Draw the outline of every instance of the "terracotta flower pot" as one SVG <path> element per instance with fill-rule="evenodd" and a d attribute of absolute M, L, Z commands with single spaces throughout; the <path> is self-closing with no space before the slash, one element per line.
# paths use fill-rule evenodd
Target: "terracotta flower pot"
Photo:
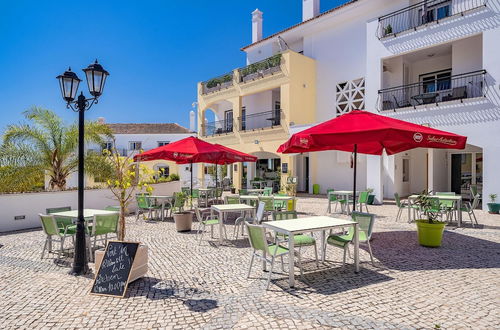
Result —
<path fill-rule="evenodd" d="M 182 212 L 177 212 L 173 214 L 173 216 L 175 223 L 176 229 L 178 232 L 182 232 L 191 231 L 192 227 L 192 223 L 193 213 L 186 211 Z"/>

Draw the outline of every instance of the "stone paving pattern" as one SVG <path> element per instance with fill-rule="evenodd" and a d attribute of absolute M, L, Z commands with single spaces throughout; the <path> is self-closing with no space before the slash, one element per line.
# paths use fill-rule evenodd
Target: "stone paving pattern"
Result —
<path fill-rule="evenodd" d="M 312 248 L 303 248 L 305 276 L 301 279 L 297 268 L 297 287 L 288 289 L 287 273 L 282 273 L 278 263 L 269 291 L 265 290 L 265 275 L 256 264 L 250 279 L 246 279 L 251 250 L 246 238 L 228 241 L 221 247 L 207 235 L 201 245 L 196 244 L 194 233 L 176 233 L 172 219 L 162 222 L 136 222 L 134 218 L 128 219 L 128 239 L 149 245 L 150 269 L 147 277 L 130 284 L 125 299 L 89 295 L 93 275 L 77 277 L 67 275 L 71 258 L 55 262 L 53 258 L 39 259 L 45 237 L 41 230 L 0 234 L 0 329 L 55 328 L 59 329 L 90 328 L 110 329 L 125 328 L 151 329 L 155 328 L 178 329 L 356 329 L 374 328 L 417 329 L 457 329 L 461 328 L 500 329 L 500 217 L 476 210 L 481 227 L 477 228 L 448 226 L 444 235 L 443 246 L 437 250 L 418 246 L 415 225 L 406 223 L 406 217 L 395 223 L 396 207 L 392 204 L 382 206 L 370 206 L 370 212 L 377 214 L 372 243 L 376 265 L 371 264 L 364 245 L 360 252 L 362 270 L 356 275 L 351 265 L 342 266 L 342 250 L 328 247 L 327 261 L 316 268 Z M 300 216 L 326 214 L 326 197 L 302 196 L 297 204 Z M 230 221 L 227 228 L 232 239 L 233 227 Z"/>

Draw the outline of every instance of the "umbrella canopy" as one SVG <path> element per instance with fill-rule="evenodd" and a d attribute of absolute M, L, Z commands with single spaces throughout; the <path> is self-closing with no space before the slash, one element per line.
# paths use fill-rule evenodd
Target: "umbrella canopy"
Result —
<path fill-rule="evenodd" d="M 215 144 L 215 146 L 221 149 L 226 151 L 228 153 L 228 157 L 226 157 L 225 161 L 227 161 L 223 164 L 228 164 L 236 162 L 256 162 L 258 158 L 258 157 L 248 154 L 239 151 L 231 148 L 229 148 L 219 144 Z"/>
<path fill-rule="evenodd" d="M 281 153 L 299 153 L 315 151 L 336 150 L 354 152 L 353 209 L 355 211 L 357 153 L 380 155 L 385 151 L 389 155 L 416 148 L 465 149 L 467 137 L 423 126 L 361 110 L 355 110 L 295 134 L 286 142 L 279 147 L 277 151 Z"/>
<path fill-rule="evenodd" d="M 465 148 L 467 137 L 423 126 L 361 110 L 355 110 L 295 134 L 286 142 L 278 148 L 278 152 L 285 153 L 297 153 L 313 151 L 334 150 L 353 152 L 356 144 L 358 153 L 377 155 L 381 155 L 384 150 L 389 155 L 416 148 L 432 148 L 461 149 Z"/>

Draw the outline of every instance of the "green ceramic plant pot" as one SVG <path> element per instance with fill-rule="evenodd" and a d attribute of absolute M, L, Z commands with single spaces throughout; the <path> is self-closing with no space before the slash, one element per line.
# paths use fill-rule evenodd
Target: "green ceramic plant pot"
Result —
<path fill-rule="evenodd" d="M 441 222 L 434 223 L 430 223 L 426 220 L 416 220 L 417 229 L 419 244 L 426 247 L 437 247 L 441 246 L 442 237 L 443 237 L 444 228 L 446 224 Z"/>
<path fill-rule="evenodd" d="M 367 204 L 372 205 L 373 205 L 375 199 L 375 195 L 371 194 L 368 197 Z"/>
<path fill-rule="evenodd" d="M 498 214 L 500 210 L 500 203 L 487 203 L 488 208 L 489 212 L 489 213 L 494 214 Z"/>

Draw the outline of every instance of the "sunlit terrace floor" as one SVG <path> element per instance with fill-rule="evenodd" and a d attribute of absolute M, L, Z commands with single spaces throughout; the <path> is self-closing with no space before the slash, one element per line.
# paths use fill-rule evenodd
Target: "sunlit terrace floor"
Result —
<path fill-rule="evenodd" d="M 313 261 L 313 248 L 305 248 L 305 277 L 298 281 L 296 288 L 288 289 L 287 273 L 274 274 L 270 290 L 266 291 L 262 270 L 255 265 L 250 279 L 245 279 L 251 251 L 247 239 L 231 240 L 220 247 L 208 238 L 198 247 L 194 233 L 176 233 L 172 219 L 162 222 L 136 222 L 134 217 L 128 219 L 128 239 L 145 243 L 150 249 L 149 276 L 130 284 L 125 299 L 89 295 L 92 276 L 78 278 L 67 275 L 71 258 L 57 264 L 51 259 L 39 260 L 45 235 L 40 230 L 0 234 L 0 328 L 206 328 L 265 329 L 288 328 L 435 328 L 459 328 L 492 329 L 500 327 L 500 217 L 477 211 L 480 228 L 449 226 L 444 234 L 443 247 L 436 249 L 420 247 L 417 243 L 415 225 L 406 223 L 406 217 L 395 223 L 396 206 L 388 204 L 383 206 L 371 206 L 369 211 L 377 214 L 372 244 L 377 266 L 372 266 L 366 251 L 361 249 L 362 270 L 356 275 L 351 266 L 342 267 L 342 250 L 329 247 L 326 261 L 318 269 Z M 302 196 L 297 204 L 302 216 L 326 214 L 326 197 Z M 230 221 L 227 234 L 232 238 L 233 227 Z"/>

